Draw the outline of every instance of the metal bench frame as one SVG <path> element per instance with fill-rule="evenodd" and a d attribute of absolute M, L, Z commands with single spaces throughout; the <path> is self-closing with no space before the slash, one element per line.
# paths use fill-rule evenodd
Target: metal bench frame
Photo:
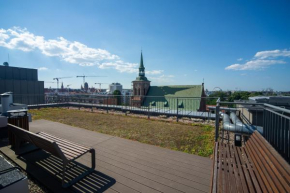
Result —
<path fill-rule="evenodd" d="M 37 147 L 46 151 L 59 158 L 63 161 L 62 186 L 63 188 L 67 188 L 95 170 L 95 149 L 91 148 L 66 140 L 60 138 L 43 132 L 40 132 L 36 134 L 18 127 L 10 124 L 8 124 L 9 133 L 10 131 L 14 135 L 15 143 L 15 153 L 18 155 L 21 144 L 21 142 L 25 141 L 30 143 Z M 87 171 L 78 176 L 65 184 L 65 179 L 67 171 L 69 164 L 86 153 L 91 153 L 91 168 Z M 70 150 L 74 155 L 65 154 L 62 150 L 63 149 L 66 150 L 64 146 L 66 142 L 70 144 L 70 147 L 74 145 L 83 149 L 81 153 L 75 151 L 74 153 L 71 148 Z M 62 145 L 62 149 L 60 148 Z"/>

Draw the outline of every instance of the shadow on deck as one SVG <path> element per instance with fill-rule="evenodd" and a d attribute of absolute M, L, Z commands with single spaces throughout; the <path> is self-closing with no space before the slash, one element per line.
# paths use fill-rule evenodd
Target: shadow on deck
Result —
<path fill-rule="evenodd" d="M 62 160 L 42 150 L 37 150 L 28 153 L 24 153 L 19 156 L 15 155 L 13 150 L 8 146 L 0 148 L 0 150 L 9 157 L 20 166 L 29 174 L 32 176 L 52 192 L 104 192 L 116 183 L 115 179 L 99 171 L 95 170 L 70 187 L 66 189 L 61 187 L 62 166 Z M 80 163 L 76 162 L 72 162 L 69 166 L 67 170 L 67 174 L 66 181 L 73 179 L 89 169 L 88 167 Z"/>

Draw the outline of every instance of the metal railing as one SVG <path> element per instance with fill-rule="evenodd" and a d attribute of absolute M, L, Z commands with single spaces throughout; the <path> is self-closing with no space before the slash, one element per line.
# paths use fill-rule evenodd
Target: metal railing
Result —
<path fill-rule="evenodd" d="M 177 121 L 183 117 L 199 118 L 204 120 L 215 119 L 215 114 L 208 109 L 207 106 L 212 104 L 212 101 L 217 99 L 217 97 L 187 97 L 141 96 L 117 95 L 96 95 L 92 94 L 68 95 L 48 94 L 42 95 L 21 95 L 13 94 L 14 103 L 28 104 L 29 108 L 51 107 L 72 106 L 80 108 L 82 107 L 89 108 L 94 108 L 106 110 L 107 112 L 111 110 L 120 111 L 127 113 L 143 114 L 149 117 L 152 116 L 158 116 L 162 115 L 166 116 L 175 117 Z"/>
<path fill-rule="evenodd" d="M 282 108 L 267 104 L 264 104 L 265 109 L 264 107 L 263 131 L 263 135 L 264 137 L 280 154 L 282 156 L 290 163 L 290 110 Z"/>
<path fill-rule="evenodd" d="M 221 101 L 218 98 L 217 103 L 215 110 L 216 115 L 215 124 L 215 141 L 219 141 L 218 140 L 221 133 L 221 140 L 229 140 L 229 133 L 227 138 L 224 137 L 224 132 L 229 132 L 220 127 L 220 112 L 224 113 L 235 110 L 236 113 L 245 125 L 246 124 L 253 126 L 253 128 L 262 128 L 260 132 L 263 136 L 288 163 L 290 163 L 290 110 L 280 107 L 262 103 L 236 102 L 231 102 Z M 233 133 L 239 133 L 240 131 L 238 129 Z M 248 135 L 247 133 L 243 135 Z"/>

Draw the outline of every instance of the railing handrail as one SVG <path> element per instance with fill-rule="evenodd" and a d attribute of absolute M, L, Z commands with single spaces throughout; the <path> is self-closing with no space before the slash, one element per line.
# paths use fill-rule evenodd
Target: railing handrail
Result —
<path fill-rule="evenodd" d="M 244 102 L 231 102 L 221 101 L 220 104 L 237 104 L 252 105 L 263 105 L 266 103 L 256 103 L 250 102 L 252 103 Z"/>
<path fill-rule="evenodd" d="M 275 109 L 283 112 L 288 113 L 290 114 L 290 110 L 283 108 L 268 104 L 265 103 L 264 106 L 269 107 L 273 109 Z"/>

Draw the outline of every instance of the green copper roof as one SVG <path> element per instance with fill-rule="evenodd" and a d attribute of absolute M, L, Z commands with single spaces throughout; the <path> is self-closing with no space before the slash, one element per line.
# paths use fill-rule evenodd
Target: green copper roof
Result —
<path fill-rule="evenodd" d="M 193 111 L 197 111 L 200 107 L 200 99 L 196 98 L 197 99 L 189 98 L 179 98 L 178 101 L 178 105 L 177 102 L 177 97 L 201 97 L 202 93 L 202 85 L 187 85 L 183 86 L 150 86 L 150 88 L 143 103 L 143 106 L 150 106 L 153 108 L 161 108 L 176 109 L 177 104 L 181 110 Z"/>

